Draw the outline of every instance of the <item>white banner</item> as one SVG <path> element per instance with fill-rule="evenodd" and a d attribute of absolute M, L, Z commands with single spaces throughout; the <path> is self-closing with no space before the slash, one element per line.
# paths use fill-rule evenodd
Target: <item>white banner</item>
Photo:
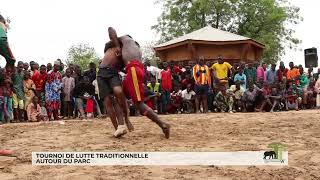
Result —
<path fill-rule="evenodd" d="M 264 151 L 244 151 L 242 152 L 32 152 L 32 164 L 41 166 L 48 165 L 89 166 L 121 165 L 147 165 L 174 166 L 197 165 L 235 166 L 250 166 L 254 165 L 257 166 L 261 165 L 264 166 L 268 165 L 279 166 L 288 166 L 288 151 L 281 152 L 282 154 L 278 160 L 276 156 L 264 156 L 266 155 Z"/>

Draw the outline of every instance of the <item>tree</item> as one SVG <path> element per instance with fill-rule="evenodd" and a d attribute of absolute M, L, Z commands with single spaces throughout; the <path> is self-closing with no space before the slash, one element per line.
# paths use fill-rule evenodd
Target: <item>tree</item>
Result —
<path fill-rule="evenodd" d="M 90 61 L 95 63 L 98 64 L 100 58 L 98 56 L 94 48 L 89 46 L 89 44 L 85 44 L 81 43 L 80 44 L 71 46 L 68 52 L 68 56 L 66 62 L 68 64 L 72 63 L 78 65 L 84 70 L 88 69 Z"/>
<path fill-rule="evenodd" d="M 209 25 L 216 28 L 252 38 L 266 45 L 263 61 L 269 63 L 278 61 L 285 52 L 285 47 L 295 48 L 301 41 L 294 37 L 294 31 L 293 26 L 302 21 L 302 19 L 299 15 L 299 11 L 300 9 L 294 6 L 287 0 L 159 0 L 158 2 L 163 4 L 163 11 L 158 20 L 158 24 L 151 27 L 159 33 L 160 33 L 160 42 L 168 41 L 175 37 L 177 37 Z"/>
<path fill-rule="evenodd" d="M 149 60 L 148 61 L 152 64 L 150 65 L 157 66 L 159 64 L 160 60 L 157 56 L 156 58 L 155 52 L 153 48 L 155 44 L 155 42 L 149 42 L 147 43 L 143 46 L 141 47 L 142 53 L 142 57 L 143 61 Z"/>

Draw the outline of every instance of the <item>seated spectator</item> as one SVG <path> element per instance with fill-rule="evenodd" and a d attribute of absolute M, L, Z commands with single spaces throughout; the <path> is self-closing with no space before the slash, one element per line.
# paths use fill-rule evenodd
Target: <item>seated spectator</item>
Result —
<path fill-rule="evenodd" d="M 278 90 L 277 87 L 275 87 L 275 86 L 271 88 L 270 103 L 271 101 L 272 107 L 270 111 L 270 112 L 274 112 L 275 107 L 280 105 L 281 97 L 281 95 L 280 95 Z M 281 108 L 277 109 L 280 110 L 280 109 Z"/>
<path fill-rule="evenodd" d="M 169 106 L 168 107 L 167 112 L 172 113 L 170 114 L 178 113 L 180 114 L 181 113 L 182 101 L 181 95 L 182 91 L 181 92 L 181 87 L 177 86 L 175 88 L 174 86 L 174 91 L 171 93 L 170 98 L 171 98 L 170 101 L 171 102 Z"/>
<path fill-rule="evenodd" d="M 311 109 L 315 107 L 316 106 L 316 102 L 317 92 L 315 90 L 315 85 L 313 81 L 313 79 L 306 88 L 305 88 L 303 96 L 303 100 L 304 108 Z"/>
<path fill-rule="evenodd" d="M 288 93 L 286 97 L 287 101 L 286 100 L 287 105 L 286 103 L 287 110 L 295 110 L 299 111 L 299 104 L 297 96 L 295 93 L 293 88 L 289 88 L 287 92 Z"/>
<path fill-rule="evenodd" d="M 191 73 L 187 73 L 186 72 L 185 77 L 181 82 L 182 88 L 184 91 L 190 83 L 191 87 L 191 89 L 194 89 L 194 85 L 195 83 L 193 79 L 192 80 L 191 76 L 192 78 Z"/>
<path fill-rule="evenodd" d="M 234 101 L 234 109 L 239 112 L 240 112 L 244 109 L 243 106 L 242 98 L 245 91 L 246 90 L 242 88 L 240 84 L 241 84 L 240 81 L 235 81 L 235 85 L 232 85 L 228 91 L 232 96 Z"/>
<path fill-rule="evenodd" d="M 196 93 L 191 89 L 191 85 L 190 83 L 187 87 L 187 89 L 183 90 L 181 94 L 182 100 L 183 112 L 190 113 L 194 112 L 195 97 Z"/>
<path fill-rule="evenodd" d="M 244 69 L 244 74 L 246 75 L 247 81 L 249 78 L 253 78 L 252 79 L 255 84 L 257 79 L 256 69 L 253 65 L 253 63 L 249 63 L 247 68 Z"/>
<path fill-rule="evenodd" d="M 82 82 L 79 83 L 74 89 L 73 95 L 76 99 L 76 104 L 78 112 L 79 111 L 81 119 L 85 119 L 85 113 L 84 106 L 86 101 L 92 99 L 95 93 L 95 89 L 93 85 L 90 83 L 90 79 L 88 77 L 84 76 Z"/>
<path fill-rule="evenodd" d="M 262 89 L 263 96 L 263 100 L 261 105 L 259 109 L 256 109 L 257 112 L 262 112 L 265 108 L 265 107 L 267 104 L 271 106 L 271 108 L 273 104 L 271 102 L 270 98 L 271 94 L 271 90 L 267 82 L 266 83 L 265 81 L 264 86 Z"/>
<path fill-rule="evenodd" d="M 32 103 L 29 104 L 27 108 L 27 114 L 29 123 L 30 122 L 37 122 L 43 120 L 43 115 L 41 113 L 41 108 L 39 104 L 39 98 L 36 96 L 34 96 L 32 100 Z"/>
<path fill-rule="evenodd" d="M 224 85 L 220 85 L 220 91 L 216 94 L 214 104 L 215 102 L 215 105 L 221 113 L 222 112 L 228 112 L 233 113 L 233 100 L 232 95 L 227 93 L 226 88 Z"/>
<path fill-rule="evenodd" d="M 242 98 L 242 99 L 244 103 L 244 111 L 247 112 L 254 112 L 255 110 L 255 108 L 257 104 L 257 99 L 259 91 L 259 89 L 252 84 L 249 84 L 249 87 L 245 92 Z"/>

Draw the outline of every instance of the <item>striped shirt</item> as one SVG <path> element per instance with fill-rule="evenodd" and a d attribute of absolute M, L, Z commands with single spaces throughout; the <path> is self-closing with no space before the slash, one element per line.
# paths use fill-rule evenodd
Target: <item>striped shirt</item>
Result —
<path fill-rule="evenodd" d="M 210 71 L 208 67 L 209 66 L 203 65 L 205 66 L 195 65 L 193 68 L 193 74 L 196 84 L 205 85 L 207 85 L 205 84 L 211 85 L 211 78 Z"/>

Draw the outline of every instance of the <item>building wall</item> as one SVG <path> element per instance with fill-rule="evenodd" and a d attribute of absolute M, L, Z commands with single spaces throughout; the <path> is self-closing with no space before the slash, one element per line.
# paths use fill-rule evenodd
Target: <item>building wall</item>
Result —
<path fill-rule="evenodd" d="M 223 56 L 225 60 L 230 61 L 236 62 L 243 61 L 258 61 L 259 56 L 261 56 L 262 50 L 255 48 L 248 44 L 239 44 L 223 45 L 201 44 L 192 44 L 195 48 L 196 52 L 196 57 L 200 57 L 202 56 L 207 60 L 216 60 L 219 55 Z M 182 46 L 174 47 L 169 49 L 157 52 L 157 56 L 163 61 L 187 61 L 194 60 L 191 57 L 191 53 L 186 44 Z"/>

